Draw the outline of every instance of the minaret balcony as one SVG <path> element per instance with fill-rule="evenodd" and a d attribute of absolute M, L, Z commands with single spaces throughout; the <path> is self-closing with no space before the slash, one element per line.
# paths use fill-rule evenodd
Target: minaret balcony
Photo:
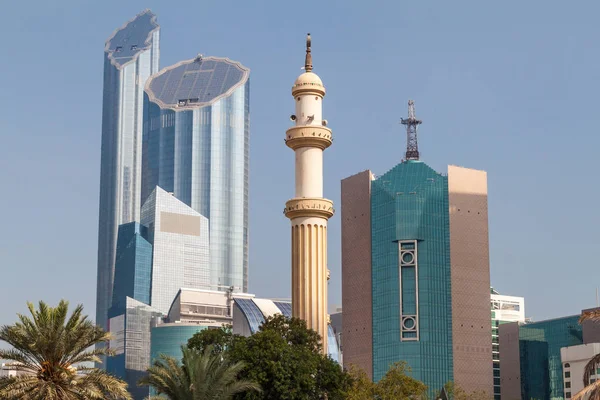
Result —
<path fill-rule="evenodd" d="M 331 218 L 334 214 L 333 202 L 330 200 L 322 198 L 294 198 L 286 202 L 286 206 L 284 212 L 287 218 L 292 219 L 300 217 L 318 217 L 327 219 Z"/>
<path fill-rule="evenodd" d="M 304 126 L 296 126 L 289 128 L 286 132 L 286 137 L 285 141 L 287 146 L 294 150 L 304 147 L 315 147 L 324 150 L 332 144 L 332 131 L 327 127 L 316 125 L 306 125 Z"/>

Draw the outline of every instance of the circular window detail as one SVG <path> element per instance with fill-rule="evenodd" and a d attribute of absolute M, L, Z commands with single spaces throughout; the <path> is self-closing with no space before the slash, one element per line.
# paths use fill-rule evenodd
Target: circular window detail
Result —
<path fill-rule="evenodd" d="M 402 323 L 402 327 L 404 331 L 415 331 L 416 329 L 416 321 L 415 317 L 409 316 L 411 317 L 403 317 Z"/>
<path fill-rule="evenodd" d="M 414 254 L 411 252 L 404 252 L 401 257 L 403 265 L 404 264 L 413 264 L 414 262 Z"/>

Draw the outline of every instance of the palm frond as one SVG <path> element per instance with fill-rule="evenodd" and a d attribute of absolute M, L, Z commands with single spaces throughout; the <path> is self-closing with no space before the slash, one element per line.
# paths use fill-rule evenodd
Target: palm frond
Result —
<path fill-rule="evenodd" d="M 583 383 L 584 387 L 589 385 L 590 384 L 590 380 L 592 375 L 595 375 L 597 367 L 600 363 L 600 354 L 597 354 L 589 360 L 587 364 L 585 365 L 583 373 Z"/>
<path fill-rule="evenodd" d="M 586 321 L 600 321 L 600 309 L 593 309 L 595 310 L 591 310 L 583 312 L 579 320 L 580 324 Z"/>
<path fill-rule="evenodd" d="M 40 300 L 37 308 L 31 303 L 27 304 L 29 315 L 18 314 L 18 321 L 13 325 L 0 327 L 0 340 L 5 341 L 13 347 L 9 350 L 0 350 L 0 358 L 11 360 L 15 369 L 22 374 L 16 377 L 0 379 L 0 398 L 26 400 L 71 400 L 118 399 L 127 400 L 131 399 L 126 383 L 102 371 L 93 368 L 77 365 L 84 362 L 99 361 L 99 356 L 111 353 L 106 349 L 89 349 L 94 345 L 109 339 L 110 335 L 95 325 L 83 315 L 83 307 L 78 305 L 69 316 L 68 301 L 61 300 L 56 307 L 51 307 Z M 77 371 L 85 373 L 77 375 Z"/>
<path fill-rule="evenodd" d="M 600 400 L 600 380 L 587 386 L 579 392 L 572 397 L 572 400 Z"/>

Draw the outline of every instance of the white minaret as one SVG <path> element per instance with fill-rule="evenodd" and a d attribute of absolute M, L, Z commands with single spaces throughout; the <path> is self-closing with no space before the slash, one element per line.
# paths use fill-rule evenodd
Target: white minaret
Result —
<path fill-rule="evenodd" d="M 327 354 L 327 334 L 329 318 L 327 311 L 327 282 L 329 278 L 329 272 L 327 268 L 327 223 L 329 218 L 333 216 L 333 201 L 323 198 L 323 151 L 332 144 L 332 134 L 330 129 L 326 127 L 327 121 L 322 118 L 322 101 L 325 94 L 325 88 L 321 80 L 312 70 L 311 39 L 309 33 L 307 40 L 305 72 L 297 78 L 292 89 L 295 105 L 295 114 L 290 117 L 296 124 L 287 130 L 285 142 L 295 153 L 295 197 L 286 203 L 285 214 L 291 221 L 292 231 L 292 300 L 293 316 L 305 320 L 309 328 L 318 332 L 322 339 L 323 352 Z"/>

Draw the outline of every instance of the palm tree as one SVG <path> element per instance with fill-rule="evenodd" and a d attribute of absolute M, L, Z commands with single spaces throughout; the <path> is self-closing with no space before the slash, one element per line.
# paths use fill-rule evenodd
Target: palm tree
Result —
<path fill-rule="evenodd" d="M 202 352 L 182 346 L 183 358 L 182 365 L 173 357 L 161 355 L 148 370 L 148 376 L 141 379 L 139 384 L 152 386 L 159 395 L 164 394 L 171 400 L 229 400 L 236 394 L 248 391 L 261 391 L 259 385 L 251 381 L 239 380 L 238 375 L 244 367 L 242 362 L 230 363 L 225 354 L 212 354 L 212 346 L 207 346 Z M 164 398 L 157 396 L 150 396 L 150 400 Z"/>
<path fill-rule="evenodd" d="M 573 400 L 600 400 L 600 380 L 593 382 L 595 383 L 590 384 L 590 377 L 596 373 L 597 366 L 600 365 L 600 354 L 596 354 L 585 366 L 583 380 L 584 388 L 573 397 Z M 580 324 L 586 321 L 591 321 L 596 322 L 600 321 L 600 310 L 591 310 L 583 313 L 579 321 Z"/>
<path fill-rule="evenodd" d="M 39 309 L 35 310 L 34 305 L 28 302 L 28 307 L 31 317 L 18 314 L 19 322 L 9 326 L 0 327 L 0 340 L 5 341 L 13 347 L 9 350 L 0 350 L 0 359 L 12 360 L 11 368 L 17 371 L 17 376 L 0 378 L 0 398 L 16 400 L 42 400 L 117 399 L 130 400 L 132 396 L 126 391 L 127 384 L 101 370 L 86 366 L 81 363 L 101 362 L 99 356 L 110 354 L 109 349 L 89 349 L 94 345 L 109 340 L 110 335 L 101 328 L 96 326 L 82 314 L 83 307 L 79 304 L 68 319 L 68 302 L 62 300 L 54 309 L 43 302 L 39 302 Z"/>

